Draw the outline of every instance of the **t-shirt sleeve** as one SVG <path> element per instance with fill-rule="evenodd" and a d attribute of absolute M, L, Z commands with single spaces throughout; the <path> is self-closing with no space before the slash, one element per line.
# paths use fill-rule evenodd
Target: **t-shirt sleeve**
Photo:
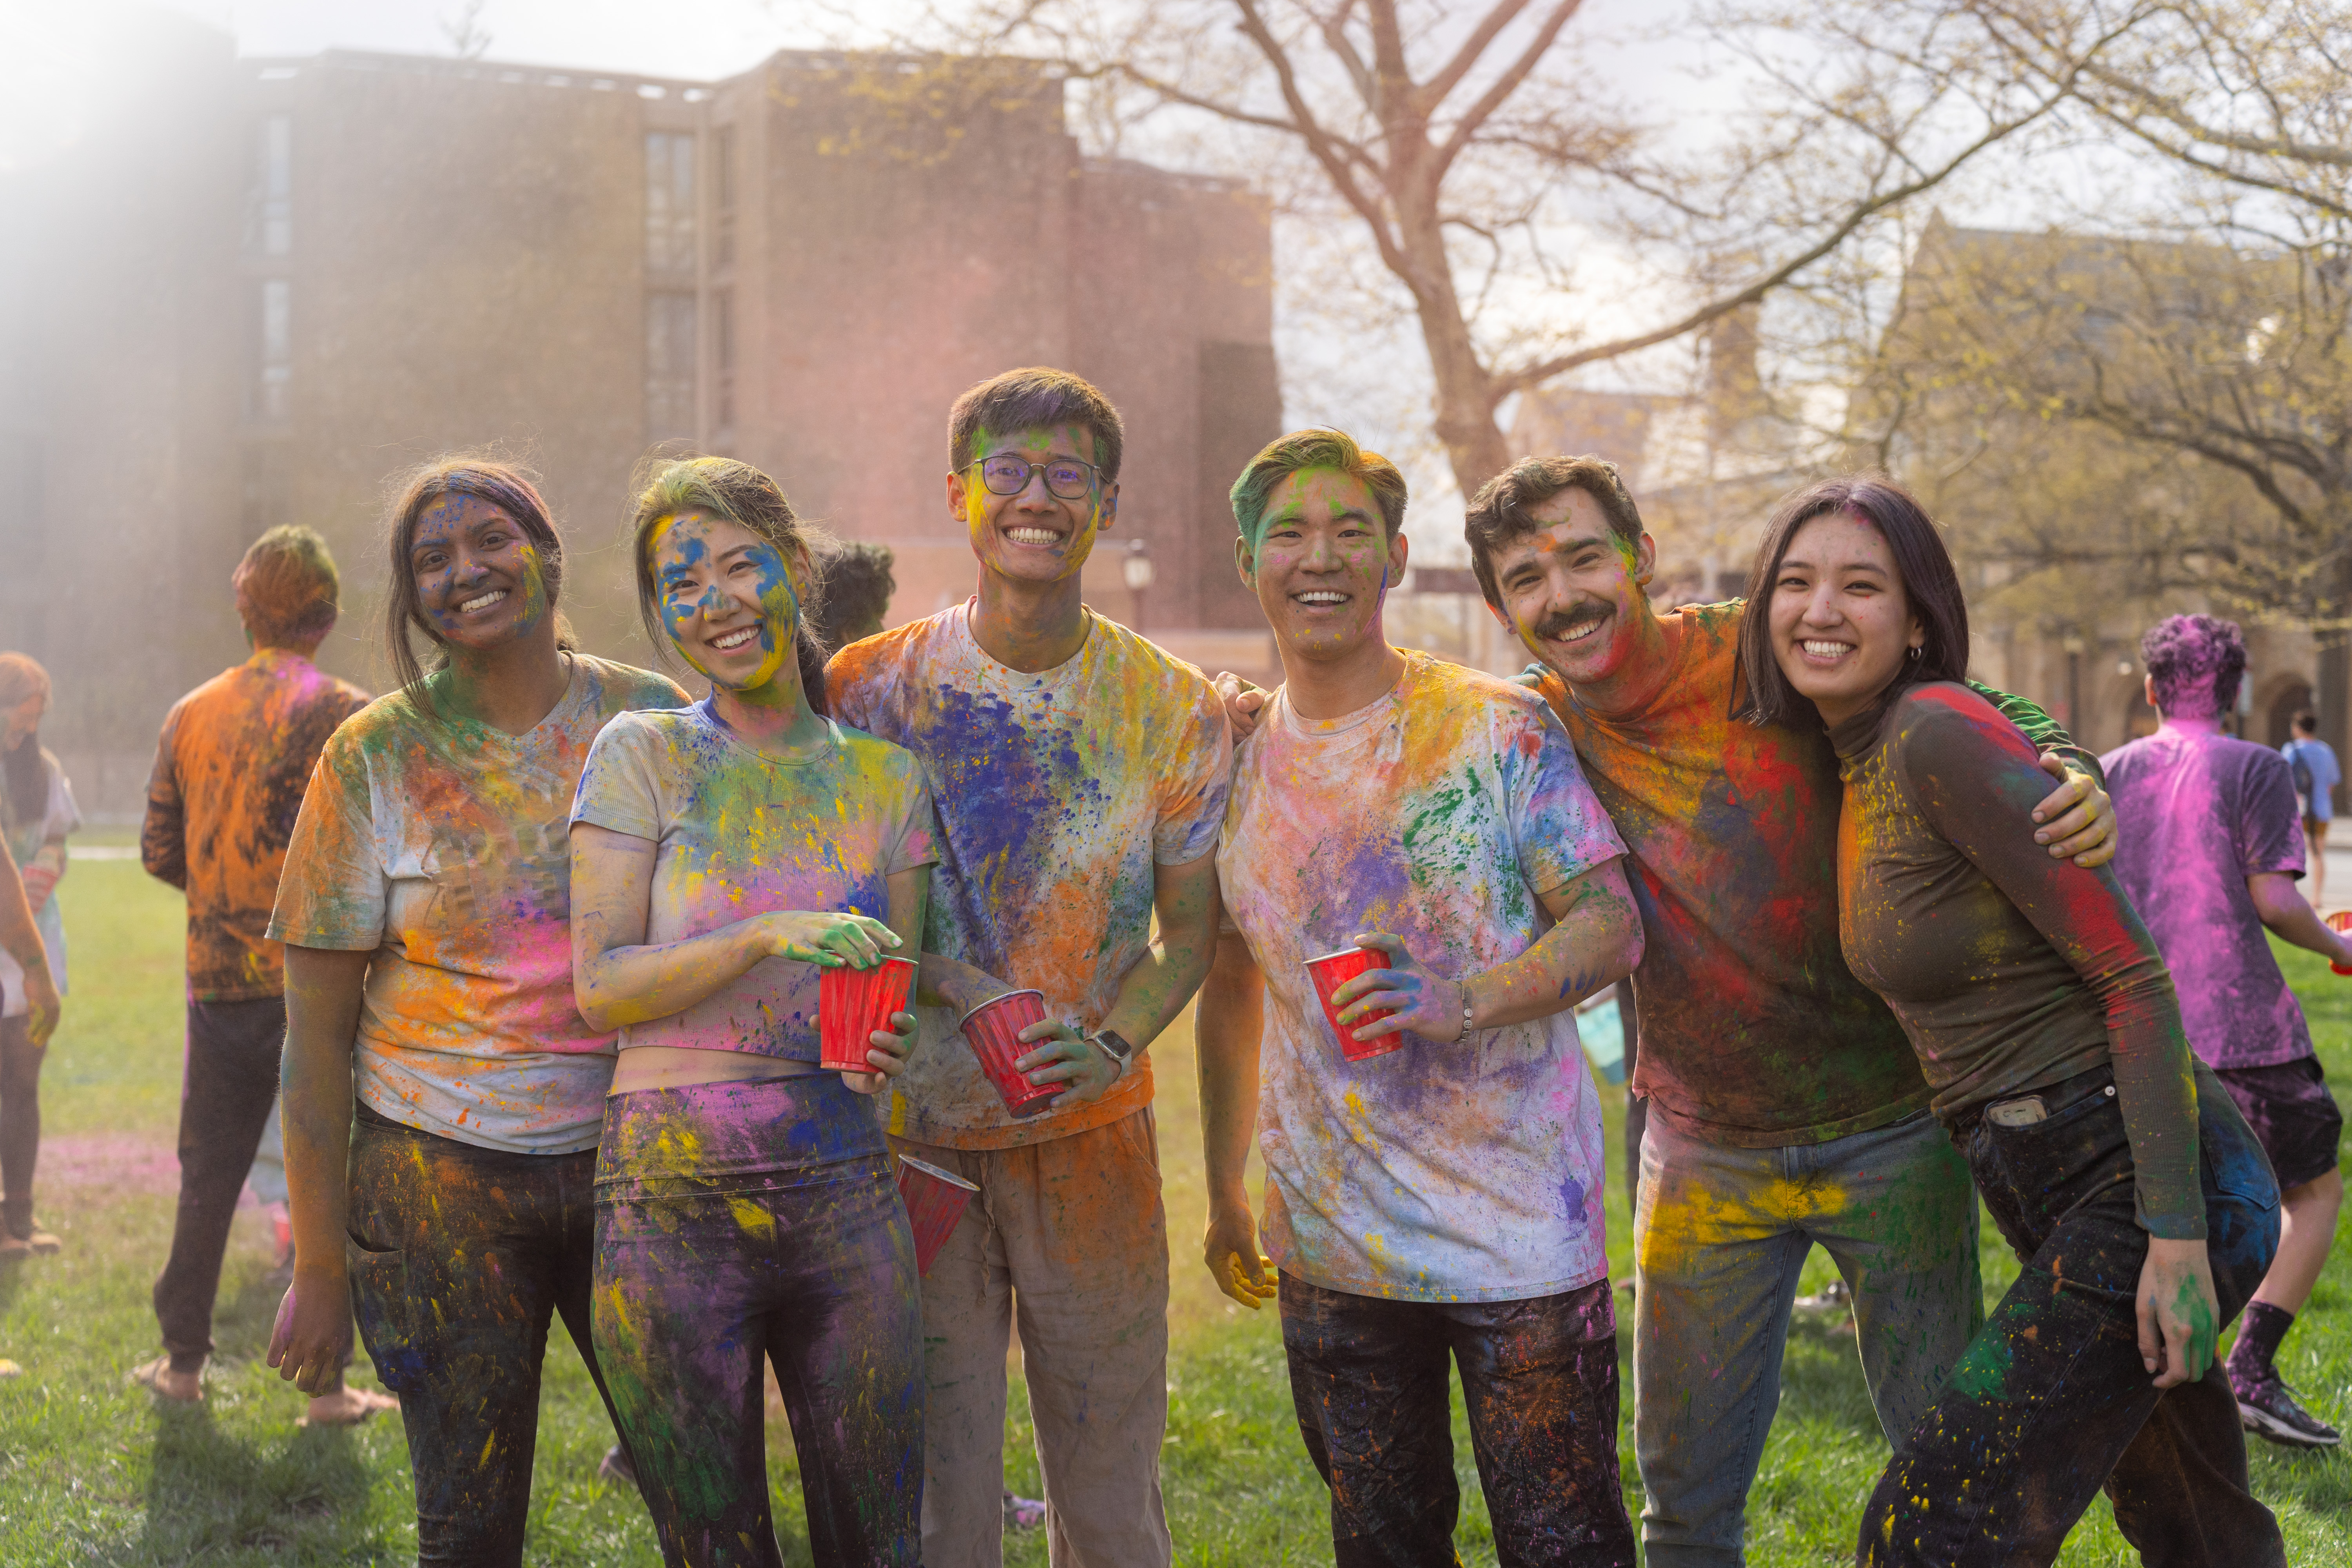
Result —
<path fill-rule="evenodd" d="M 1176 742 L 1170 754 L 1169 775 L 1153 836 L 1154 860 L 1159 865 L 1185 865 L 1214 851 L 1225 812 L 1231 780 L 1233 751 L 1231 735 L 1222 703 L 1204 680 L 1176 733 Z"/>
<path fill-rule="evenodd" d="M 48 789 L 43 837 L 46 842 L 56 842 L 79 829 L 83 824 L 68 778 L 59 763 L 51 758 L 48 766 Z"/>
<path fill-rule="evenodd" d="M 374 815 L 371 778 L 361 749 L 341 731 L 328 742 L 312 772 L 289 847 L 267 936 L 292 945 L 326 950 L 371 952 L 383 945 L 390 885 Z"/>
<path fill-rule="evenodd" d="M 2028 741 L 2012 725 L 1937 701 L 1911 718 L 1899 747 L 1897 768 L 1929 822 L 1997 886 L 2090 988 L 2104 1011 L 2118 1097 L 2137 1170 L 2137 1201 L 2141 1225 L 2154 1236 L 2188 1240 L 2205 1236 L 2205 1212 L 2197 1173 L 2197 1111 L 2192 1059 L 2170 973 L 2110 866 L 2086 871 L 2047 853 L 2023 826 L 2049 784 Z"/>
<path fill-rule="evenodd" d="M 1972 680 L 1968 686 L 2011 723 L 2024 736 L 2036 752 L 2055 751 L 2079 769 L 2088 773 L 2105 788 L 2106 783 L 2104 764 L 2095 753 L 2075 743 L 2063 725 L 2040 706 L 2028 700 Z M 2057 786 L 2053 779 L 2034 804 Z"/>
<path fill-rule="evenodd" d="M 2239 832 L 2246 874 L 2282 872 L 2301 876 L 2306 869 L 2305 843 L 2292 772 L 2284 759 L 2266 752 L 2252 753 L 2242 795 Z"/>
<path fill-rule="evenodd" d="M 658 843 L 665 825 L 655 754 L 664 740 L 652 726 L 625 712 L 606 722 L 592 744 L 575 794 L 570 819 Z"/>
<path fill-rule="evenodd" d="M 151 773 L 140 840 L 141 857 L 145 871 L 174 888 L 186 888 L 185 809 L 177 774 L 175 745 L 183 708 L 176 704 L 167 716 L 160 734 L 155 761 Z"/>
<path fill-rule="evenodd" d="M 1623 842 L 1583 773 L 1565 732 L 1548 715 L 1514 709 L 1507 710 L 1496 743 L 1522 877 L 1539 896 L 1551 894 L 1600 864 L 1626 853 Z"/>
<path fill-rule="evenodd" d="M 895 874 L 938 863 L 940 857 L 935 815 L 929 791 L 914 759 L 909 755 L 902 759 L 902 784 L 906 807 L 886 865 L 886 874 Z"/>

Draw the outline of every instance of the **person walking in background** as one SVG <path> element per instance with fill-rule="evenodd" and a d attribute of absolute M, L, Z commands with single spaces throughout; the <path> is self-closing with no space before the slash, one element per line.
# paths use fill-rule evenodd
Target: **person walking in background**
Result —
<path fill-rule="evenodd" d="M 331 734 L 370 700 L 366 693 L 318 669 L 311 660 L 339 616 L 339 575 L 322 540 L 308 528 L 277 527 L 252 542 L 230 580 L 251 657 L 184 696 L 166 715 L 149 785 L 140 852 L 147 872 L 186 893 L 186 1040 L 178 1140 L 181 1179 L 172 1251 L 152 1295 L 167 1355 L 136 1368 L 131 1378 L 173 1402 L 201 1400 L 219 1276 L 236 1204 L 276 1106 L 285 1026 L 283 949 L 266 935 L 287 848 L 314 763 Z M 310 1403 L 307 1424 L 347 1425 L 394 1402 L 378 1393 L 344 1386 L 339 1375 Z"/>
<path fill-rule="evenodd" d="M 830 653 L 882 632 L 895 587 L 894 553 L 887 546 L 860 542 L 837 542 L 825 552 L 822 563 L 822 589 L 809 616 L 809 632 L 818 646 Z"/>
<path fill-rule="evenodd" d="M 2264 931 L 2341 964 L 2352 965 L 2352 942 L 2327 927 L 2293 885 L 2306 865 L 2288 760 L 2221 731 L 2245 672 L 2246 650 L 2237 625 L 2200 615 L 2170 616 L 2141 639 L 2147 700 L 2160 716 L 2159 730 L 2104 757 L 2123 839 L 2115 868 L 2172 973 L 2190 1047 L 2228 1091 L 2263 1147 L 2282 1192 L 2283 1234 L 2276 1258 L 2248 1305 L 2225 1370 L 2246 1429 L 2289 1447 L 2335 1447 L 2338 1430 L 2306 1409 L 2288 1389 L 2273 1362 L 2283 1339 L 2309 1298 L 2330 1253 L 2344 1192 L 2337 1159 L 2343 1120 L 2326 1082 L 2303 1011 L 2283 975 Z M 2325 801 L 2324 785 L 2306 795 Z"/>
<path fill-rule="evenodd" d="M 41 665 L 20 652 L 0 652 L 0 832 L 20 868 L 24 892 L 46 951 L 47 970 L 58 994 L 67 991 L 67 953 L 62 915 L 53 892 L 68 868 L 67 837 L 81 824 L 68 782 L 57 758 L 40 744 L 37 730 L 49 700 L 50 682 Z M 40 1139 L 38 1079 L 45 1057 L 45 1041 L 32 1038 L 25 970 L 16 954 L 0 950 L 0 986 L 7 999 L 0 1007 L 0 1259 L 59 1251 L 60 1240 L 37 1222 L 33 1210 L 34 1179 Z"/>
<path fill-rule="evenodd" d="M 979 1193 L 923 1281 L 927 1453 L 922 1542 L 926 1568 L 994 1568 L 1001 1559 L 1008 1338 L 1018 1321 L 1055 1563 L 1098 1568 L 1164 1568 L 1172 1555 L 1159 1477 L 1167 1412 L 1168 1258 L 1149 1059 L 1143 1052 L 1193 996 L 1216 945 L 1215 841 L 1225 802 L 1231 744 L 1217 696 L 1202 672 L 1083 605 L 1080 568 L 1117 516 L 1123 425 L 1100 391 L 1068 373 L 1034 368 L 1010 372 L 967 390 L 950 410 L 947 507 L 968 534 L 981 571 L 972 600 L 844 649 L 826 672 L 835 717 L 910 751 L 922 762 L 941 830 L 924 939 L 927 987 L 936 956 L 981 973 L 961 996 L 942 983 L 942 997 L 969 1009 L 1018 987 L 1041 993 L 1044 1021 L 1025 1026 L 1018 1068 L 1033 1084 L 1063 1086 L 1044 1113 L 1015 1119 L 959 1033 L 956 1007 L 920 1007 L 921 1044 L 887 1091 L 885 1127 L 900 1149 L 976 1184 Z"/>
<path fill-rule="evenodd" d="M 1386 642 L 1382 604 L 1407 567 L 1406 482 L 1393 464 L 1337 431 L 1310 428 L 1278 439 L 1256 455 L 1232 488 L 1239 568 L 1273 628 L 1286 679 L 1239 754 L 1216 860 L 1229 924 L 1198 1009 L 1202 1118 L 1210 1199 L 1203 1259 L 1223 1292 L 1250 1309 L 1276 1295 L 1297 1423 L 1326 1487 L 1339 1568 L 1453 1563 L 1459 1500 L 1447 1406 L 1456 1362 L 1499 1562 L 1631 1568 L 1637 1552 L 1619 1479 L 1617 1341 L 1606 1254 L 1602 1119 L 1570 1007 L 1631 971 L 1643 944 L 1618 837 L 1539 698 L 1492 678 Z M 1348 947 L 1375 952 L 1374 967 L 1337 988 L 1336 1039 L 1307 963 Z M 1254 1131 L 1266 1167 L 1264 1260 L 1244 1174 Z"/>
<path fill-rule="evenodd" d="M 551 1318 L 560 1315 L 610 1408 L 590 1328 L 594 1164 L 615 1040 L 580 1016 L 571 974 L 569 822 L 580 773 L 597 732 L 620 711 L 685 707 L 686 693 L 659 675 L 575 652 L 559 611 L 564 552 L 543 500 L 523 475 L 502 463 L 459 458 L 431 463 L 414 474 L 390 509 L 386 635 L 398 687 L 343 724 L 327 742 L 304 795 L 267 936 L 285 944 L 288 1025 L 282 1113 L 298 1257 L 268 1360 L 307 1393 L 325 1392 L 350 1352 L 353 1310 L 383 1384 L 399 1396 L 414 1476 L 420 1561 L 509 1566 L 522 1560 L 538 1424 L 541 1367 Z M 429 670 L 418 666 L 412 628 L 437 649 Z"/>
<path fill-rule="evenodd" d="M 2298 799 L 2302 830 L 2307 846 L 2306 874 L 2308 901 L 2315 909 L 2325 908 L 2326 848 L 2333 811 L 2333 789 L 2342 782 L 2341 768 L 2332 747 L 2319 738 L 2317 715 L 2307 710 L 2295 713 L 2292 721 L 2294 737 L 2280 749 L 2292 773 L 2294 789 Z"/>
<path fill-rule="evenodd" d="M 0 953 L 5 953 L 15 963 L 19 984 L 26 989 L 25 1033 L 28 1045 L 36 1050 L 46 1047 L 58 1021 L 61 1002 L 48 970 L 46 951 L 26 894 L 22 879 L 4 836 L 0 836 Z M 25 1367 L 16 1360 L 0 1358 L 0 1379 L 22 1376 Z M 13 994 L 0 1000 L 13 1000 Z"/>
<path fill-rule="evenodd" d="M 820 592 L 811 539 L 769 477 L 733 459 L 698 458 L 663 464 L 639 493 L 632 552 L 646 633 L 712 683 L 709 699 L 681 710 L 615 715 L 592 745 L 572 815 L 573 983 L 583 1017 L 622 1031 L 598 1159 L 593 1322 L 598 1352 L 667 1562 L 678 1568 L 781 1564 L 770 1500 L 761 1365 L 772 1363 L 792 1422 L 812 1554 L 818 1563 L 900 1568 L 918 1564 L 923 1456 L 923 1342 L 913 1239 L 869 1095 L 901 1070 L 917 1021 L 903 1010 L 858 1046 L 868 1072 L 821 1067 L 819 983 L 826 969 L 917 959 L 935 837 L 930 803 L 913 756 L 826 718 L 823 656 L 799 613 Z"/>
<path fill-rule="evenodd" d="M 1853 974 L 1885 999 L 1910 1037 L 1944 1124 L 2023 1268 L 1881 1476 L 1858 1531 L 1860 1564 L 2047 1564 L 2103 1487 L 2120 1531 L 2148 1563 L 2284 1568 L 2278 1521 L 2250 1491 L 2244 1439 L 2214 1341 L 2252 1294 L 2277 1247 L 2279 1194 L 2247 1122 L 2189 1047 L 2170 976 L 2112 868 L 2086 871 L 2027 842 L 2013 826 L 2047 789 L 2032 747 L 1965 680 L 1970 646 L 1963 591 L 1936 526 L 1910 496 L 1882 477 L 1862 476 L 1809 486 L 1781 505 L 1758 550 L 1739 647 L 1752 687 L 1742 715 L 1759 724 L 1822 723 L 1838 752 L 1844 785 L 1836 855 L 1842 948 Z"/>

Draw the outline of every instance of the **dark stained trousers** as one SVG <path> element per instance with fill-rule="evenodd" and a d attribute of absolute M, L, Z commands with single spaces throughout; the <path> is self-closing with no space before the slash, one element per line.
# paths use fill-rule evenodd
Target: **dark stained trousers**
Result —
<path fill-rule="evenodd" d="M 1278 1296 L 1296 1411 L 1309 1455 L 1328 1487 L 1336 1568 L 1451 1568 L 1459 1562 L 1452 1541 L 1460 1505 L 1450 1431 L 1449 1363 L 1459 1363 L 1476 1462 L 1501 1567 L 1632 1568 L 1635 1535 L 1622 1500 L 1617 1445 L 1619 1387 L 1613 1304 L 1606 1279 L 1571 1292 L 1537 1299 L 1473 1303 L 1405 1302 L 1330 1290 L 1283 1273 Z"/>
<path fill-rule="evenodd" d="M 2266 1568 L 2285 1563 L 2276 1518 L 2252 1495 L 2237 1406 L 2218 1360 L 2200 1382 L 2158 1391 L 2137 1349 L 2134 1299 L 2147 1242 L 2135 1217 L 2135 1169 L 2107 1068 L 2039 1091 L 2053 1111 L 2045 1121 L 2012 1128 L 1979 1121 L 1952 1130 L 1990 1212 L 2025 1267 L 1881 1479 L 1864 1515 L 1857 1560 L 1865 1565 L 2048 1564 L 2102 1486 L 2112 1500 L 2118 1527 L 2149 1568 Z M 2280 1233 L 2278 1191 L 2263 1152 L 2231 1099 L 2203 1065 L 2196 1067 L 2200 1170 L 2221 1329 L 2241 1311 L 2274 1256 Z"/>
<path fill-rule="evenodd" d="M 612 1413 L 591 1334 L 590 1285 L 594 1252 L 594 1150 L 542 1156 L 487 1149 L 399 1126 L 362 1107 L 356 1116 L 350 1163 L 349 1268 L 361 1334 L 383 1385 L 399 1395 L 415 1480 L 419 1568 L 514 1568 L 522 1559 L 534 1456 L 541 1366 L 551 1320 L 559 1313 Z"/>
<path fill-rule="evenodd" d="M 37 1160 L 41 1126 L 37 1084 L 46 1047 L 32 1045 L 29 1016 L 0 1018 L 0 1188 L 5 1188 L 5 1197 L 0 1197 L 0 1221 L 11 1236 L 28 1238 L 34 1226 L 33 1180 Z"/>
<path fill-rule="evenodd" d="M 211 1332 L 215 1297 L 234 1212 L 277 1096 L 287 1014 L 282 996 L 234 1002 L 189 1002 L 178 1142 L 180 1188 L 170 1258 L 153 1289 L 153 1305 L 174 1373 L 200 1371 L 214 1348 Z"/>

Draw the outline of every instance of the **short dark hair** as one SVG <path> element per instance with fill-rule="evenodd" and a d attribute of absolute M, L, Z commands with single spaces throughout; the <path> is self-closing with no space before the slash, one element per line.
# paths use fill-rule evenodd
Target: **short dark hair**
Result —
<path fill-rule="evenodd" d="M 315 644 L 331 629 L 339 615 L 339 573 L 323 539 L 310 528 L 282 524 L 265 532 L 249 546 L 230 579 L 238 612 L 258 647 Z"/>
<path fill-rule="evenodd" d="M 1330 428 L 1310 427 L 1278 437 L 1256 453 L 1232 486 L 1228 496 L 1239 531 L 1254 552 L 1262 531 L 1265 506 L 1274 489 L 1292 474 L 1314 468 L 1330 468 L 1353 476 L 1366 486 L 1382 514 L 1385 541 L 1392 544 L 1402 528 L 1409 497 L 1407 484 L 1398 466 L 1382 455 L 1363 449 L 1348 435 Z"/>
<path fill-rule="evenodd" d="M 2219 718 L 2235 704 L 2246 663 L 2246 652 L 2241 629 L 2235 623 L 2200 615 L 2172 616 L 2148 630 L 2140 642 L 2142 660 L 2155 685 L 2157 706 L 2169 718 Z"/>
<path fill-rule="evenodd" d="M 1785 500 L 1769 522 L 1746 585 L 1738 650 L 1748 696 L 1738 715 L 1756 724 L 1787 723 L 1811 706 L 1787 680 L 1777 659 L 1769 626 L 1772 584 L 1794 536 L 1809 521 L 1844 511 L 1874 526 L 1887 542 L 1909 608 L 1921 623 L 1924 637 L 1917 658 L 1906 658 L 1875 705 L 1880 716 L 1910 684 L 1967 680 L 1970 649 L 1966 600 L 1941 531 L 1913 496 L 1884 474 L 1865 472 L 1809 485 Z"/>
<path fill-rule="evenodd" d="M 845 542 L 827 553 L 823 565 L 824 587 L 810 616 L 813 633 L 827 650 L 843 647 L 847 628 L 884 618 L 895 590 L 895 553 L 887 546 L 862 542 Z"/>
<path fill-rule="evenodd" d="M 534 547 L 561 647 L 577 646 L 558 607 L 563 572 L 563 547 L 546 504 L 524 469 L 507 462 L 471 454 L 438 458 L 408 472 L 388 509 L 385 536 L 390 558 L 385 626 L 387 649 L 397 685 L 425 713 L 435 712 L 429 693 L 424 683 L 427 670 L 418 658 L 409 637 L 412 626 L 439 647 L 443 640 L 423 611 L 410 555 L 415 526 L 424 511 L 446 495 L 467 495 L 499 508 L 520 527 Z M 434 659 L 436 670 L 446 659 L 446 651 Z"/>
<path fill-rule="evenodd" d="M 1492 564 L 1492 552 L 1513 540 L 1538 531 L 1539 526 L 1526 515 L 1527 509 L 1540 505 L 1568 488 L 1580 489 L 1591 494 L 1606 519 L 1612 532 L 1627 545 L 1636 545 L 1644 531 L 1642 519 L 1616 466 L 1596 455 L 1575 457 L 1524 458 L 1481 486 L 1468 506 L 1465 527 L 1475 578 L 1486 601 L 1500 610 L 1502 604 Z"/>
<path fill-rule="evenodd" d="M 652 560 L 652 548 L 663 524 L 681 511 L 698 510 L 729 519 L 773 545 L 782 555 L 797 556 L 805 569 L 804 585 L 810 600 L 822 604 L 824 595 L 823 537 L 801 521 L 774 480 L 754 466 L 730 458 L 698 456 L 653 460 L 640 471 L 632 529 L 632 554 L 642 624 L 654 648 L 667 653 L 676 647 L 660 611 L 660 592 Z M 801 606 L 794 621 L 794 658 L 806 700 L 815 713 L 830 716 L 824 678 L 827 649 L 818 644 L 807 607 Z"/>
<path fill-rule="evenodd" d="M 2293 716 L 2292 724 L 2294 730 L 2306 733 L 2315 735 L 2318 728 L 2317 715 L 2309 710 L 2299 711 Z"/>
<path fill-rule="evenodd" d="M 1076 425 L 1093 432 L 1094 459 L 1106 484 L 1117 481 L 1123 451 L 1123 422 L 1114 406 L 1097 388 L 1074 374 L 1047 367 L 1026 367 L 1009 371 L 970 387 L 952 405 L 950 418 L 950 473 L 959 472 L 983 455 L 976 446 L 983 432 L 1007 433 L 1046 429 L 1062 425 Z"/>

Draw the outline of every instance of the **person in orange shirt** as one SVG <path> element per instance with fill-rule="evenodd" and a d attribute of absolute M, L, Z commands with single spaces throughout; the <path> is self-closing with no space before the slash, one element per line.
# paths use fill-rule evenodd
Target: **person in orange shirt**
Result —
<path fill-rule="evenodd" d="M 146 870 L 186 893 L 187 1037 L 178 1150 L 182 1173 L 172 1253 L 152 1295 L 167 1353 L 135 1369 L 132 1377 L 169 1401 L 202 1399 L 202 1373 L 210 1353 L 213 1308 L 235 1204 L 275 1105 L 286 1020 L 282 946 L 265 936 L 291 832 L 317 756 L 334 730 L 369 701 L 368 694 L 314 668 L 312 657 L 339 616 L 339 576 L 323 542 L 309 528 L 278 527 L 253 542 L 230 580 L 252 657 L 189 692 L 170 710 L 162 730 L 140 846 Z M 394 1403 L 383 1394 L 344 1387 L 339 1376 L 310 1404 L 310 1424 L 350 1424 Z"/>

